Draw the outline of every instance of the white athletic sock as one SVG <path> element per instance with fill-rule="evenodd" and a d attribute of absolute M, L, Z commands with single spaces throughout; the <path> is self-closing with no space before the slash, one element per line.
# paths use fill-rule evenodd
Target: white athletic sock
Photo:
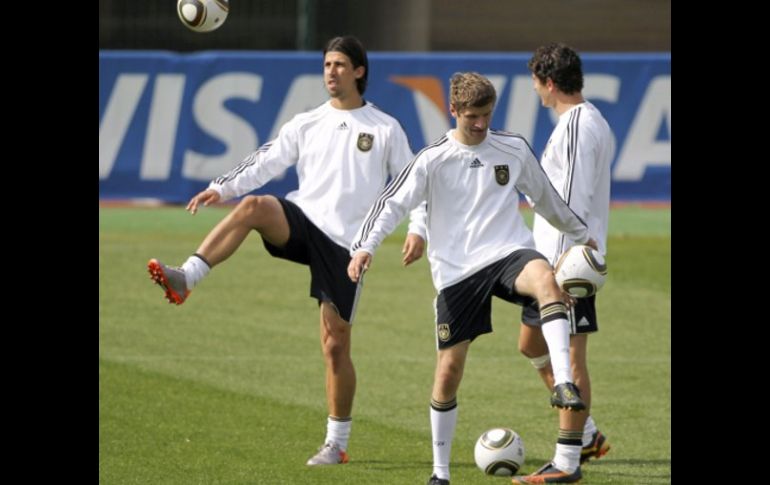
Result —
<path fill-rule="evenodd" d="M 593 434 L 597 432 L 598 430 L 592 417 L 589 415 L 584 426 L 583 434 L 582 439 L 582 445 L 587 446 L 592 443 Z"/>
<path fill-rule="evenodd" d="M 438 403 L 431 400 L 430 416 L 432 436 L 433 464 L 433 472 L 438 478 L 448 480 L 450 479 L 449 466 L 453 436 L 455 431 L 457 418 L 457 405 L 454 399 L 448 403 Z M 437 407 L 447 409 L 449 410 L 438 410 Z"/>
<path fill-rule="evenodd" d="M 570 365 L 569 350 L 569 321 L 563 318 L 559 318 L 547 322 L 542 325 L 542 332 L 548 346 L 554 377 L 554 385 L 561 384 L 567 382 L 573 382 Z"/>
<path fill-rule="evenodd" d="M 573 473 L 579 465 L 581 449 L 581 446 L 577 445 L 568 445 L 557 443 L 556 448 L 555 456 L 553 460 L 555 467 L 559 470 L 569 474 Z"/>
<path fill-rule="evenodd" d="M 325 442 L 332 442 L 337 444 L 342 451 L 348 450 L 347 449 L 352 423 L 352 417 L 342 418 L 329 416 L 327 420 L 327 433 Z"/>
<path fill-rule="evenodd" d="M 190 290 L 202 279 L 209 273 L 210 269 L 209 265 L 200 257 L 194 254 L 195 255 L 190 256 L 181 267 L 184 272 L 188 291 Z"/>

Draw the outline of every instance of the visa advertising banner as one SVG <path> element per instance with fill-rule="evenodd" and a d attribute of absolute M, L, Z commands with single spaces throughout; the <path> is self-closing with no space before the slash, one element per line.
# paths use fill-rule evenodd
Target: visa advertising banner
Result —
<path fill-rule="evenodd" d="M 298 113 L 317 107 L 328 99 L 323 83 L 321 53 L 230 51 L 208 51 L 188 54 L 154 51 L 100 51 L 99 60 L 99 199 L 155 199 L 170 203 L 182 203 L 207 186 L 209 181 L 231 169 L 250 153 L 276 136 L 281 126 Z M 530 53 L 376 53 L 369 53 L 370 74 L 365 98 L 401 121 L 415 153 L 453 126 L 448 110 L 448 85 L 450 76 L 456 71 L 476 71 L 490 78 L 499 95 L 491 127 L 523 134 L 539 157 L 556 122 L 552 110 L 541 107 L 526 66 Z M 617 201 L 671 202 L 671 53 L 629 54 L 601 54 L 581 53 L 585 79 L 584 96 L 600 109 L 615 134 L 617 148 L 612 167 L 612 200 Z M 292 168 L 254 193 L 269 193 L 282 196 L 297 187 L 296 173 Z"/>

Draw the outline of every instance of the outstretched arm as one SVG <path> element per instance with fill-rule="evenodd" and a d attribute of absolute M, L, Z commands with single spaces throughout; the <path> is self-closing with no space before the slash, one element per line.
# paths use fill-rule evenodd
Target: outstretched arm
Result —
<path fill-rule="evenodd" d="M 297 162 L 299 155 L 296 118 L 285 124 L 279 132 L 278 137 L 264 144 L 244 158 L 236 167 L 211 182 L 208 188 L 218 191 L 222 201 L 241 196 L 261 187 L 283 172 Z"/>
<path fill-rule="evenodd" d="M 580 244 L 585 244 L 589 238 L 588 229 L 584 221 L 576 214 L 572 210 L 553 187 L 550 181 L 540 166 L 529 145 L 522 159 L 522 172 L 516 184 L 516 188 L 527 196 L 528 201 L 536 213 L 543 217 L 554 227 L 570 236 L 571 239 Z"/>

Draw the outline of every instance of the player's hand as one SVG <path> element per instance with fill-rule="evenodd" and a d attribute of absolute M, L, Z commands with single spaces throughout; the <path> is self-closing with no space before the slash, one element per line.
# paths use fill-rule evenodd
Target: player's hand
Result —
<path fill-rule="evenodd" d="M 364 272 L 368 270 L 372 259 L 372 255 L 364 251 L 358 251 L 352 257 L 348 267 L 348 275 L 352 281 L 357 283 L 362 276 Z"/>
<path fill-rule="evenodd" d="M 205 206 L 218 202 L 221 198 L 218 192 L 212 189 L 206 189 L 193 197 L 188 203 L 185 210 L 189 211 L 192 215 L 196 214 L 199 205 L 201 202 Z"/>
<path fill-rule="evenodd" d="M 568 309 L 574 307 L 575 303 L 576 305 L 577 300 L 574 296 L 560 288 L 562 295 L 562 300 L 567 307 Z"/>
<path fill-rule="evenodd" d="M 402 262 L 405 267 L 421 258 L 424 252 L 425 242 L 421 236 L 409 232 L 406 237 L 402 250 L 403 257 Z"/>
<path fill-rule="evenodd" d="M 584 244 L 598 251 L 598 245 L 596 241 L 592 238 L 588 238 L 590 239 Z"/>

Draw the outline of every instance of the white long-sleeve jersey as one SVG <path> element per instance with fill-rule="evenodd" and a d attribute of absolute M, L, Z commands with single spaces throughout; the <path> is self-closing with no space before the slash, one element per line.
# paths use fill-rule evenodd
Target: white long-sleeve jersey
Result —
<path fill-rule="evenodd" d="M 590 237 L 597 241 L 599 253 L 606 254 L 610 195 L 610 165 L 615 152 L 615 139 L 606 121 L 594 105 L 587 101 L 573 107 L 561 114 L 541 158 L 542 167 L 554 187 L 569 206 L 588 225 Z M 554 264 L 565 250 L 578 242 L 564 234 L 542 217 L 536 214 L 533 227 L 536 248 Z"/>
<path fill-rule="evenodd" d="M 276 139 L 264 144 L 228 173 L 215 179 L 208 185 L 226 200 L 243 195 L 264 185 L 292 165 L 296 165 L 299 188 L 285 197 L 298 205 L 312 222 L 336 243 L 344 247 L 349 247 L 367 212 L 385 186 L 389 176 L 394 177 L 413 157 L 406 135 L 397 120 L 368 102 L 362 107 L 351 110 L 335 109 L 329 101 L 319 107 L 297 115 L 282 127 Z M 425 208 L 413 210 L 409 231 L 417 234 L 425 239 Z"/>
<path fill-rule="evenodd" d="M 518 190 L 535 200 L 535 210 L 581 242 L 588 239 L 586 226 L 569 208 L 550 184 L 531 148 L 523 138 L 515 134 L 490 130 L 482 143 L 470 147 L 457 141 L 451 131 L 421 151 L 416 157 L 388 186 L 370 211 L 351 248 L 351 253 L 362 250 L 374 255 L 375 249 L 396 226 L 409 210 L 427 200 L 427 220 L 428 254 L 435 288 L 439 291 L 521 248 L 534 248 L 533 238 L 519 211 Z"/>

